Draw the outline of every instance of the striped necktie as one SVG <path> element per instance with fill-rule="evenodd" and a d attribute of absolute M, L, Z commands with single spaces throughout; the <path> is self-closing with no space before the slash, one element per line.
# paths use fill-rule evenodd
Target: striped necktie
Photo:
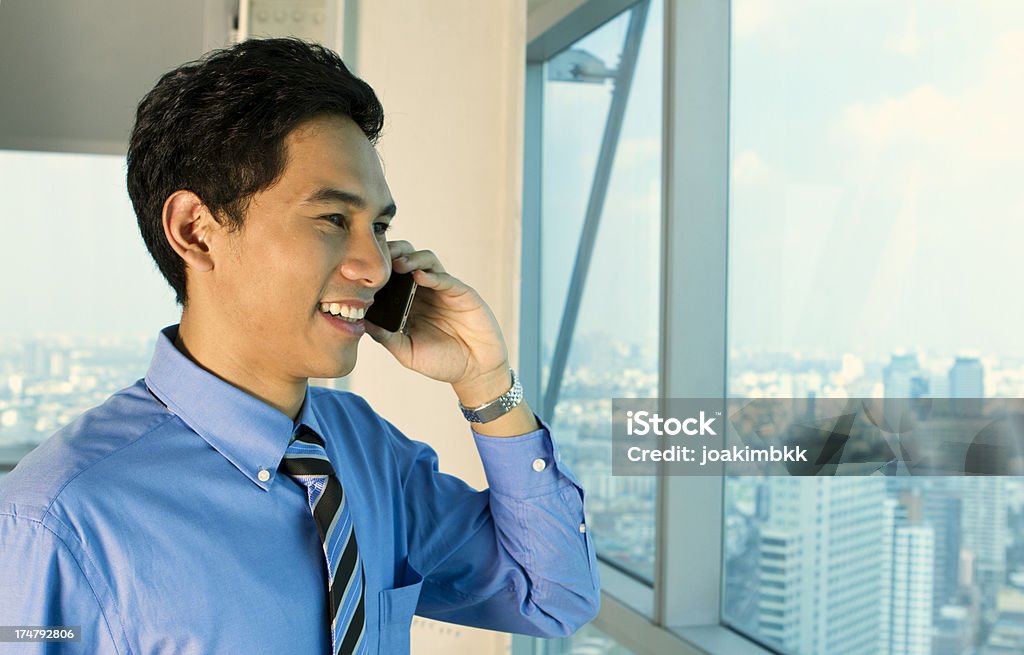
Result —
<path fill-rule="evenodd" d="M 331 632 L 332 654 L 350 655 L 365 652 L 363 637 L 365 627 L 364 606 L 364 578 L 351 515 L 346 496 L 325 451 L 323 439 L 305 424 L 299 425 L 281 463 L 280 470 L 304 485 L 308 493 L 308 502 L 321 538 L 328 572 L 327 599 Z"/>

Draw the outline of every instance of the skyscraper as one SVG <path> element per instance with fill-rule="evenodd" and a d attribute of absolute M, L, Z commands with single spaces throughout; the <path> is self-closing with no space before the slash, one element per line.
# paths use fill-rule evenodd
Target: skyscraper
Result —
<path fill-rule="evenodd" d="M 982 400 L 985 396 L 984 389 L 984 373 L 983 366 L 979 358 L 971 356 L 958 356 L 949 372 L 950 398 L 954 398 L 953 407 L 956 414 L 962 416 L 980 416 L 982 412 Z"/>
<path fill-rule="evenodd" d="M 768 477 L 765 482 L 770 486 L 770 516 L 762 529 L 760 561 L 759 624 L 767 638 L 791 652 L 839 655 L 878 655 L 881 638 L 881 623 L 883 543 L 878 536 L 886 531 L 884 480 L 879 477 L 822 478 L 800 477 Z"/>
<path fill-rule="evenodd" d="M 914 490 L 901 493 L 899 500 L 889 498 L 885 502 L 886 528 L 883 538 L 883 585 L 880 615 L 883 626 L 879 633 L 889 641 L 879 651 L 893 655 L 930 655 L 931 648 L 933 609 L 934 530 L 924 522 L 924 509 L 921 495 Z"/>
<path fill-rule="evenodd" d="M 1006 478 L 998 476 L 967 476 L 960 478 L 950 478 L 950 484 L 958 484 L 961 489 L 963 506 L 965 510 L 961 512 L 961 545 L 974 555 L 974 572 L 978 585 L 987 590 L 986 595 L 993 597 L 1006 578 L 1006 549 L 1009 537 L 1007 506 Z"/>
<path fill-rule="evenodd" d="M 934 533 L 933 618 L 938 619 L 943 606 L 954 602 L 959 588 L 960 548 L 960 531 L 962 504 L 959 495 L 949 490 L 943 485 L 930 485 L 923 495 L 925 522 L 930 525 Z M 945 479 L 938 479 L 944 483 Z"/>
<path fill-rule="evenodd" d="M 958 356 L 949 372 L 950 394 L 951 398 L 984 398 L 984 372 L 983 365 L 978 357 L 970 356 Z"/>
<path fill-rule="evenodd" d="M 893 354 L 889 364 L 883 370 L 884 396 L 886 400 L 884 404 L 884 415 L 889 430 L 895 433 L 900 431 L 903 420 L 902 415 L 912 410 L 906 399 L 921 397 L 923 378 L 916 354 Z"/>
<path fill-rule="evenodd" d="M 884 393 L 886 398 L 914 398 L 914 390 L 921 382 L 914 383 L 914 378 L 921 378 L 921 373 L 917 356 L 913 354 L 896 353 L 891 356 L 890 362 L 883 370 Z"/>

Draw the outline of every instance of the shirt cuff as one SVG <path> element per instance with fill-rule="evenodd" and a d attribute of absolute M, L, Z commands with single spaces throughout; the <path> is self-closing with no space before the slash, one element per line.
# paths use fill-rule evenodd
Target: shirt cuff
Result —
<path fill-rule="evenodd" d="M 540 429 L 515 437 L 494 437 L 480 434 L 473 430 L 473 435 L 490 489 L 499 494 L 520 498 L 527 498 L 547 493 L 570 484 L 578 485 L 570 473 L 561 466 L 561 459 L 546 422 L 534 414 Z"/>

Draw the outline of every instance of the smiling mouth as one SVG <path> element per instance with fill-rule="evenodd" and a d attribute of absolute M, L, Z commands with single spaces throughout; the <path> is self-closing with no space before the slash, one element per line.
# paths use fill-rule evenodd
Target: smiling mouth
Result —
<path fill-rule="evenodd" d="M 349 322 L 357 322 L 363 319 L 366 313 L 366 308 L 353 307 L 339 303 L 321 303 L 319 307 L 321 312 Z"/>

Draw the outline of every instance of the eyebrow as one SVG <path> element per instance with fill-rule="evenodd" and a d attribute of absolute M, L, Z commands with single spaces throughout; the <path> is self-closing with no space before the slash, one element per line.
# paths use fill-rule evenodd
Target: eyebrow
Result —
<path fill-rule="evenodd" d="M 367 203 L 365 199 L 357 194 L 333 188 L 320 188 L 304 200 L 301 204 L 321 204 L 329 202 L 339 202 L 353 207 L 360 210 L 366 209 Z M 397 207 L 393 202 L 382 209 L 378 216 L 379 217 L 387 216 L 394 217 L 397 211 Z"/>

